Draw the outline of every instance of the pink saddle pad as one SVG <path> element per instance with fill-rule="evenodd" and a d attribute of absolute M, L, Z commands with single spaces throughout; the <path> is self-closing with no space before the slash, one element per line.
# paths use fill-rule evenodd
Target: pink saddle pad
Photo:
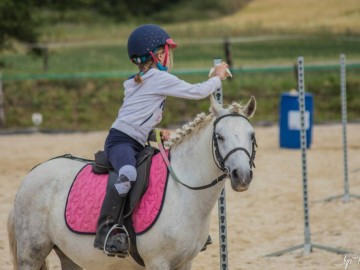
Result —
<path fill-rule="evenodd" d="M 89 164 L 82 168 L 76 177 L 69 192 L 65 209 L 65 220 L 68 227 L 71 231 L 81 234 L 95 234 L 97 223 L 100 213 L 101 208 L 105 195 L 108 178 L 108 174 L 93 174 L 91 165 Z M 141 198 L 132 215 L 132 222 L 136 234 L 140 234 L 145 232 L 150 229 L 157 219 L 158 215 L 160 214 L 165 196 L 168 172 L 165 162 L 160 154 L 157 154 L 153 157 L 150 172 L 148 189 Z"/>

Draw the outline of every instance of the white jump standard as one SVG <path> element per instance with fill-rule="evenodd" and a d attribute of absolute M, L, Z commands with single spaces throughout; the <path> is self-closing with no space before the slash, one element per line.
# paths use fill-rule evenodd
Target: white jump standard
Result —
<path fill-rule="evenodd" d="M 299 56 L 297 60 L 298 70 L 298 84 L 299 98 L 300 120 L 300 139 L 301 143 L 302 163 L 303 192 L 304 210 L 304 232 L 305 242 L 299 245 L 291 247 L 287 249 L 266 255 L 267 257 L 274 256 L 279 256 L 299 249 L 303 249 L 303 254 L 308 255 L 312 252 L 313 248 L 316 248 L 339 254 L 347 254 L 352 252 L 344 250 L 334 248 L 316 244 L 311 243 L 311 237 L 309 216 L 308 197 L 307 171 L 306 152 L 306 141 L 305 118 L 305 104 L 304 69 L 304 58 Z"/>
<path fill-rule="evenodd" d="M 227 240 L 227 234 L 226 211 L 226 198 L 225 187 L 222 191 L 220 196 L 218 200 L 218 208 L 219 230 L 219 238 L 220 266 L 220 270 L 227 270 L 228 268 L 228 263 Z M 214 94 L 216 99 L 219 104 L 223 104 L 223 93 L 222 88 L 220 88 L 216 90 Z M 214 59 L 214 66 L 218 64 L 221 64 L 221 59 Z"/>
<path fill-rule="evenodd" d="M 347 106 L 346 83 L 346 58 L 344 54 L 340 54 L 340 64 L 341 86 L 341 113 L 342 117 L 343 145 L 344 170 L 344 194 L 330 197 L 323 201 L 329 202 L 336 199 L 342 198 L 343 202 L 345 203 L 349 202 L 351 198 L 355 198 L 360 199 L 359 195 L 350 194 L 349 190 L 348 167 L 347 143 Z"/>

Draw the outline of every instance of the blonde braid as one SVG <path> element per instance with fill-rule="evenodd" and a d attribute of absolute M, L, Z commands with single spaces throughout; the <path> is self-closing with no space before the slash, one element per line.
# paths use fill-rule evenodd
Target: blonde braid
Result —
<path fill-rule="evenodd" d="M 138 64 L 139 72 L 135 75 L 134 80 L 137 83 L 143 83 L 142 77 L 141 75 L 145 73 L 152 67 L 153 63 L 153 62 L 152 58 L 149 58 L 149 59 L 142 63 Z"/>

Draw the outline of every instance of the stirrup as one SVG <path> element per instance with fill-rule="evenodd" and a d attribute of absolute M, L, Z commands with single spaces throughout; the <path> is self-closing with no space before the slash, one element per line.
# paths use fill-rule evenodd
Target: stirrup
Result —
<path fill-rule="evenodd" d="M 129 256 L 130 244 L 131 246 L 129 234 L 126 228 L 122 225 L 114 224 L 110 229 L 106 236 L 103 247 L 103 251 L 106 255 L 111 256 L 116 256 L 124 258 L 128 256 Z M 119 232 L 113 235 L 115 236 L 119 234 L 124 234 L 126 235 L 127 245 L 127 250 L 114 253 L 107 250 L 106 251 L 107 246 L 107 243 L 112 232 L 116 230 L 119 230 Z"/>

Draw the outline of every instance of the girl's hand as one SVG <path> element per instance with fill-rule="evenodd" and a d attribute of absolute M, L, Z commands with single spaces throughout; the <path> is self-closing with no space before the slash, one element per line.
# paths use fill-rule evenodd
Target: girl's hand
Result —
<path fill-rule="evenodd" d="M 164 129 L 160 131 L 161 138 L 164 142 L 165 141 L 170 139 L 170 136 L 171 134 L 169 130 Z"/>
<path fill-rule="evenodd" d="M 214 69 L 213 76 L 218 76 L 221 80 L 225 80 L 227 77 L 231 76 L 231 72 L 229 75 L 228 71 L 228 67 L 229 67 L 227 63 L 223 62 L 222 63 L 215 66 Z"/>

